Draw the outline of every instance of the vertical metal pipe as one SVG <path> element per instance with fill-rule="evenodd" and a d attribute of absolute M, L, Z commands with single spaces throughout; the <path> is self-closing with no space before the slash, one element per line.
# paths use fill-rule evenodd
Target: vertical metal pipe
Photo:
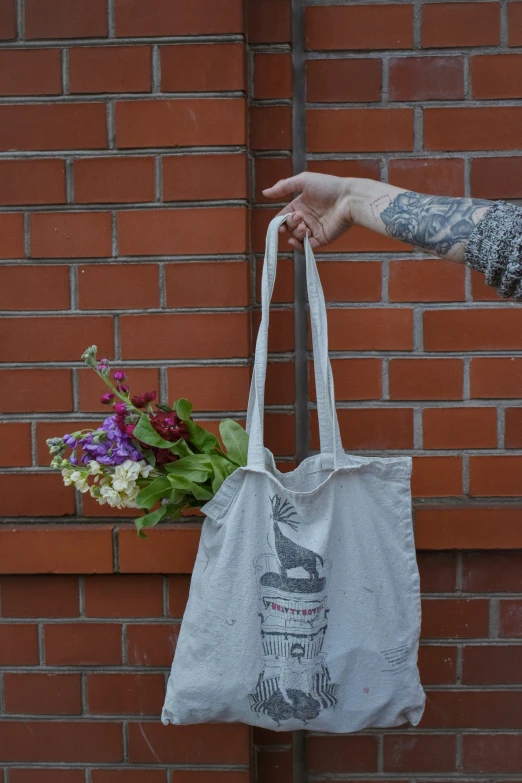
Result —
<path fill-rule="evenodd" d="M 296 460 L 298 465 L 308 454 L 309 450 L 308 372 L 308 339 L 306 277 L 303 253 L 294 252 L 294 318 L 295 340 L 295 415 L 296 437 Z M 292 134 L 293 173 L 298 174 L 306 169 L 306 115 L 305 104 L 306 96 L 305 73 L 304 32 L 304 17 L 303 0 L 292 0 L 292 53 L 293 75 Z M 292 735 L 293 783 L 307 783 L 308 778 L 306 766 L 306 731 L 294 731 Z"/>

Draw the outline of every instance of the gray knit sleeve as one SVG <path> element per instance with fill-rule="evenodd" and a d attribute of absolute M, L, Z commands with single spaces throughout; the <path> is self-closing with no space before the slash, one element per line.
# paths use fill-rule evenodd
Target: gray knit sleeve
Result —
<path fill-rule="evenodd" d="M 522 300 L 522 209 L 506 202 L 498 201 L 490 208 L 471 233 L 465 248 L 465 261 L 467 265 L 485 274 L 486 282 L 490 285 L 496 287 L 499 294 L 504 297 L 512 296 Z"/>

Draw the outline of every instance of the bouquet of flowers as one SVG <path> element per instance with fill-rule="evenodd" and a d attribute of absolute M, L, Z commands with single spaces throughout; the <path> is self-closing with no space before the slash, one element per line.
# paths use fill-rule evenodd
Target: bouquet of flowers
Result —
<path fill-rule="evenodd" d="M 246 465 L 248 436 L 242 426 L 231 419 L 223 419 L 219 426 L 223 446 L 216 436 L 195 422 L 191 415 L 193 405 L 185 398 L 177 399 L 171 406 L 155 403 L 156 391 L 151 391 L 132 396 L 123 371 L 118 370 L 111 373 L 108 359 L 97 359 L 97 346 L 90 346 L 81 357 L 110 388 L 101 397 L 102 403 L 112 406 L 114 413 L 108 417 L 99 429 L 84 429 L 60 437 L 46 440 L 52 457 L 51 467 L 60 470 L 66 486 L 74 485 L 81 493 L 89 492 L 100 504 L 118 508 L 142 508 L 146 513 L 135 521 L 139 536 L 145 538 L 143 528 L 152 527 L 165 517 L 179 519 L 185 509 L 199 507 L 211 499 L 226 478 L 239 467 Z"/>

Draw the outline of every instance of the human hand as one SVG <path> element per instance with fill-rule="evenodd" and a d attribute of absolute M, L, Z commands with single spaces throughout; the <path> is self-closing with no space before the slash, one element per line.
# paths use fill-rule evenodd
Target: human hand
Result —
<path fill-rule="evenodd" d="M 289 178 L 281 180 L 270 188 L 265 189 L 263 193 L 267 198 L 278 199 L 298 191 L 298 196 L 282 209 L 278 214 L 289 214 L 287 221 L 280 227 L 279 231 L 290 235 L 288 242 L 294 248 L 302 250 L 304 238 L 308 230 L 311 247 L 316 248 L 330 243 L 350 228 L 354 221 L 349 207 L 350 179 L 323 174 L 306 172 Z"/>

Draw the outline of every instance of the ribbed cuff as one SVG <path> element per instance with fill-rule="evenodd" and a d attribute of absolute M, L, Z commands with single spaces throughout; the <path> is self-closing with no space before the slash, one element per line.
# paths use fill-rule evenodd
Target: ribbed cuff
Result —
<path fill-rule="evenodd" d="M 487 211 L 470 236 L 465 249 L 465 261 L 467 265 L 485 274 L 486 282 L 497 289 L 500 296 L 522 299 L 522 209 L 502 201 L 498 201 Z"/>

